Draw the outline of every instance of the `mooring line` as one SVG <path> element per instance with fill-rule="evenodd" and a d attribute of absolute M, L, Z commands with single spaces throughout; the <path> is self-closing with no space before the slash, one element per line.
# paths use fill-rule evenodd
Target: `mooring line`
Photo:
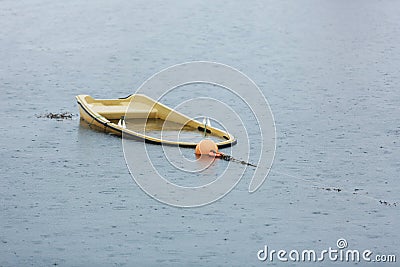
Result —
<path fill-rule="evenodd" d="M 223 159 L 221 160 L 236 162 L 244 165 L 253 166 L 251 167 L 256 167 L 258 166 L 251 163 L 247 162 L 243 160 L 237 159 L 231 156 L 232 155 L 225 154 L 221 152 L 217 152 L 214 150 L 210 150 L 210 154 L 209 155 L 213 157 Z"/>
<path fill-rule="evenodd" d="M 272 170 L 270 171 L 273 172 L 277 174 L 283 175 L 303 181 L 309 183 L 313 183 L 318 185 L 320 186 L 314 186 L 314 188 L 320 189 L 322 190 L 340 192 L 347 193 L 352 195 L 364 197 L 378 202 L 385 205 L 390 206 L 397 206 L 398 202 L 390 202 L 380 199 L 374 197 L 366 194 L 368 194 L 368 192 L 360 195 L 359 190 L 361 189 L 355 189 L 352 191 L 346 190 L 341 188 L 335 187 L 326 186 L 326 184 L 320 183 L 322 182 L 312 181 L 302 178 L 289 174 L 278 171 Z"/>

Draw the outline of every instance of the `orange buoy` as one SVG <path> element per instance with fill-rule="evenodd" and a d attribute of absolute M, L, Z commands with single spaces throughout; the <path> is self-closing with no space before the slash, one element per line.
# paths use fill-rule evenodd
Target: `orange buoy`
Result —
<path fill-rule="evenodd" d="M 207 155 L 212 151 L 218 152 L 218 148 L 214 141 L 213 141 L 209 139 L 203 139 L 203 140 L 199 142 L 196 146 L 195 150 L 195 154 L 200 155 L 206 154 Z"/>

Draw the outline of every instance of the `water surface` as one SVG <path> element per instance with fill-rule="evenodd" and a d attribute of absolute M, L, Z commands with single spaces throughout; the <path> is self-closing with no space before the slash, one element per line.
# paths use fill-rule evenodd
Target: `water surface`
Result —
<path fill-rule="evenodd" d="M 0 83 L 1 87 L 0 110 L 3 118 L 0 128 L 1 149 L 0 266 L 44 265 L 79 266 L 207 266 L 292 265 L 288 263 L 259 263 L 256 254 L 265 244 L 274 249 L 324 249 L 335 246 L 338 238 L 345 237 L 351 249 L 370 249 L 376 253 L 399 255 L 399 206 L 382 205 L 379 200 L 399 203 L 400 90 L 399 43 L 400 3 L 393 1 L 258 1 L 247 3 L 198 1 L 177 3 L 157 1 L 76 1 L 58 2 L 38 0 L 34 1 L 2 1 L 0 6 Z M 256 82 L 268 99 L 275 117 L 278 137 L 275 162 L 266 183 L 254 194 L 247 193 L 250 173 L 224 198 L 211 205 L 193 209 L 174 208 L 160 203 L 146 195 L 133 181 L 126 166 L 119 138 L 81 127 L 77 118 L 61 121 L 37 118 L 37 114 L 66 111 L 78 113 L 74 95 L 88 94 L 96 98 L 117 98 L 130 94 L 150 76 L 168 66 L 190 60 L 210 60 L 230 65 L 244 72 Z M 248 120 L 251 147 L 257 146 L 256 131 Z M 175 170 L 171 175 L 174 181 L 185 183 L 185 175 Z M 240 111 L 242 107 L 237 100 L 225 102 Z M 150 153 L 159 154 L 159 146 L 148 146 Z M 224 168 L 227 163 L 220 160 L 213 168 Z M 171 105 L 179 103 L 178 96 L 169 100 Z M 322 188 L 341 188 L 340 192 Z M 192 152 L 182 152 L 189 158 Z"/>

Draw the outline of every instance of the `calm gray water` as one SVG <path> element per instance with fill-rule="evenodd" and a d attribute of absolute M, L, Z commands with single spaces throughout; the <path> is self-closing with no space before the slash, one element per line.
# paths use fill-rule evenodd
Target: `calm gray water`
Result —
<path fill-rule="evenodd" d="M 0 126 L 1 153 L 0 220 L 0 266 L 163 266 L 257 266 L 268 265 L 291 266 L 303 264 L 290 262 L 259 262 L 256 251 L 264 248 L 292 250 L 336 248 L 336 240 L 345 238 L 350 249 L 370 249 L 376 254 L 395 254 L 400 257 L 399 203 L 400 143 L 400 3 L 395 1 L 257 1 L 250 3 L 235 3 L 231 1 L 192 1 L 177 3 L 158 1 L 0 1 L 0 83 L 1 89 L 0 108 L 2 119 Z M 35 117 L 48 112 L 78 112 L 74 95 L 88 94 L 98 98 L 115 98 L 128 95 L 150 76 L 166 67 L 191 60 L 210 60 L 230 65 L 244 72 L 258 84 L 268 99 L 275 117 L 277 130 L 277 152 L 272 170 L 263 186 L 253 194 L 247 193 L 249 179 L 245 177 L 232 192 L 212 205 L 191 209 L 174 208 L 160 203 L 146 195 L 132 180 L 125 163 L 120 139 L 81 127 L 77 115 L 71 120 L 59 121 Z M 353 265 L 325 260 L 320 266 Z M 158 146 L 150 146 L 151 153 L 157 153 Z M 184 181 L 184 174 L 180 174 L 176 179 Z M 379 200 L 398 205 L 384 205 Z M 227 163 L 220 162 L 216 169 Z M 338 192 L 323 188 L 343 190 Z"/>

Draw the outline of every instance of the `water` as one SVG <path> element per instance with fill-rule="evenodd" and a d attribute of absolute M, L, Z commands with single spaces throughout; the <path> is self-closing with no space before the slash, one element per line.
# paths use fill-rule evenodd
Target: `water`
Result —
<path fill-rule="evenodd" d="M 169 266 L 208 265 L 247 266 L 268 264 L 290 266 L 296 264 L 276 262 L 259 263 L 256 253 L 266 245 L 273 249 L 325 249 L 335 247 L 337 238 L 346 238 L 350 249 L 371 249 L 374 253 L 399 255 L 399 206 L 382 205 L 379 200 L 399 203 L 399 174 L 400 99 L 399 36 L 400 4 L 393 1 L 292 1 L 240 3 L 200 1 L 176 3 L 137 1 L 84 1 L 50 2 L 38 1 L 2 1 L 0 6 L 0 41 L 1 127 L 1 170 L 0 265 L 9 266 L 43 265 L 82 266 Z M 168 66 L 191 60 L 208 60 L 222 62 L 243 71 L 258 84 L 268 99 L 275 117 L 278 137 L 276 156 L 272 170 L 265 184 L 254 194 L 247 194 L 249 179 L 243 179 L 232 192 L 212 205 L 193 209 L 182 209 L 163 205 L 144 194 L 133 181 L 126 168 L 120 139 L 79 126 L 78 118 L 60 121 L 38 118 L 37 114 L 67 111 L 77 113 L 74 95 L 88 94 L 98 98 L 116 98 L 128 95 L 150 76 Z M 342 188 L 340 193 L 321 188 Z M 184 180 L 185 176 L 173 177 L 178 181 Z M 215 164 L 219 169 L 226 161 Z M 335 265 L 328 260 L 323 265 Z"/>

